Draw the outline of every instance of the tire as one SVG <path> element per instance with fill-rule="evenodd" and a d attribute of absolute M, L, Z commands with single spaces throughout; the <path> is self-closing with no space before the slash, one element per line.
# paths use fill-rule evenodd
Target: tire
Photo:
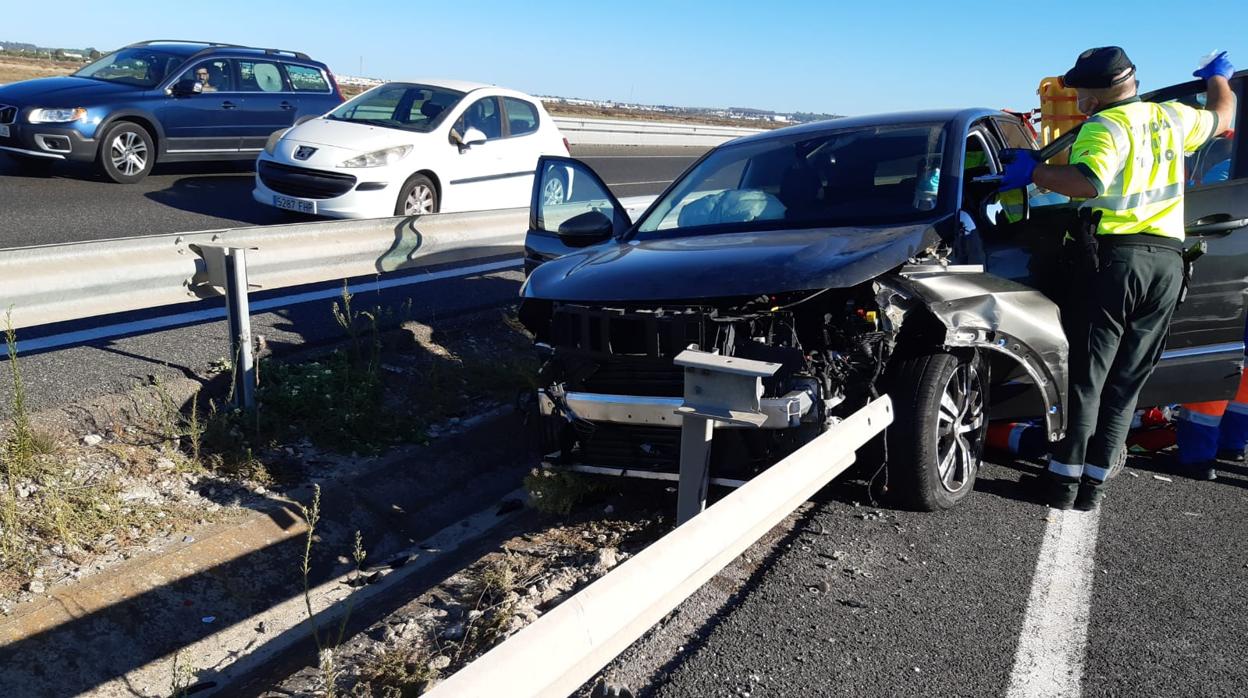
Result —
<path fill-rule="evenodd" d="M 400 216 L 422 215 L 438 212 L 440 203 L 437 190 L 433 183 L 427 176 L 417 174 L 410 178 L 401 189 L 395 205 L 395 215 Z"/>
<path fill-rule="evenodd" d="M 552 165 L 550 169 L 551 175 L 545 179 L 542 189 L 542 203 L 549 205 L 564 204 L 569 197 L 567 173 L 561 168 Z"/>
<path fill-rule="evenodd" d="M 892 499 L 902 506 L 924 511 L 933 511 L 953 508 L 973 491 L 987 432 L 988 364 L 975 352 L 955 354 L 937 351 L 903 359 L 892 373 L 890 396 L 893 400 L 895 419 L 888 431 L 888 461 L 889 491 Z"/>
<path fill-rule="evenodd" d="M 132 122 L 123 121 L 110 126 L 101 140 L 97 158 L 97 165 L 104 176 L 116 183 L 131 184 L 139 182 L 151 172 L 156 160 L 156 152 L 152 136 L 141 126 Z"/>

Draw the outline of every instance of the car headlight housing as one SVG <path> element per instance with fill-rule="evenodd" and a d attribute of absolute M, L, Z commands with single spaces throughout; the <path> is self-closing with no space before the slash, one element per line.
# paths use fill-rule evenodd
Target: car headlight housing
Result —
<path fill-rule="evenodd" d="M 28 121 L 32 124 L 67 123 L 83 120 L 87 114 L 87 109 L 79 106 L 74 108 L 37 108 L 28 113 Z"/>
<path fill-rule="evenodd" d="M 386 166 L 397 162 L 407 156 L 414 148 L 410 145 L 403 145 L 376 151 L 361 155 L 342 162 L 338 167 L 345 168 L 362 168 Z"/>
<path fill-rule="evenodd" d="M 281 139 L 290 129 L 284 129 L 272 133 L 268 138 L 264 147 L 264 152 L 268 155 L 273 156 L 275 151 L 276 146 Z"/>

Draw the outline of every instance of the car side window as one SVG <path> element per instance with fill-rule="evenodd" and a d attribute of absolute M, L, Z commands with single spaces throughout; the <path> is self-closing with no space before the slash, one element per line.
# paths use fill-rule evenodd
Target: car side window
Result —
<path fill-rule="evenodd" d="M 537 109 L 532 103 L 516 98 L 504 97 L 504 106 L 508 122 L 510 136 L 521 136 L 538 131 L 539 119 Z"/>
<path fill-rule="evenodd" d="M 1233 176 L 1235 162 L 1234 158 L 1238 135 L 1234 132 L 1229 132 L 1211 139 L 1194 152 L 1185 154 L 1186 186 L 1196 187 L 1239 178 Z M 1175 101 L 1197 109 L 1203 109 L 1206 104 L 1206 93 L 1201 92 L 1177 98 Z"/>
<path fill-rule="evenodd" d="M 487 140 L 502 138 L 502 120 L 497 98 L 492 96 L 480 99 L 474 103 L 466 110 L 457 123 L 457 131 L 461 134 L 466 134 L 468 128 L 476 128 L 484 134 Z"/>
<path fill-rule="evenodd" d="M 330 91 L 330 86 L 324 74 L 320 69 L 311 67 L 291 64 L 283 64 L 292 89 L 296 92 L 314 92 L 325 93 Z"/>
<path fill-rule="evenodd" d="M 286 90 L 278 63 L 268 61 L 245 60 L 238 60 L 240 90 L 247 92 L 282 92 Z"/>
<path fill-rule="evenodd" d="M 178 82 L 195 77 L 203 86 L 203 92 L 227 92 L 234 91 L 234 77 L 228 59 L 213 59 L 198 63 L 178 77 Z"/>

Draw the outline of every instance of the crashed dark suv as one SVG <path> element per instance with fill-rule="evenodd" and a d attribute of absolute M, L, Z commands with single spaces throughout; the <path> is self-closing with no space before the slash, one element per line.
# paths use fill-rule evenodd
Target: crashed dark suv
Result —
<path fill-rule="evenodd" d="M 1077 204 L 1033 187 L 1011 207 L 996 194 L 1002 148 L 1036 146 L 1018 117 L 1000 111 L 964 110 L 847 118 L 746 137 L 713 149 L 681 176 L 633 223 L 592 170 L 576 160 L 544 157 L 537 171 L 554 176 L 574 171 L 567 200 L 542 196 L 543 182 L 536 181 L 520 313 L 544 358 L 537 403 L 550 462 L 583 471 L 671 477 L 678 465 L 683 374 L 672 359 L 686 347 L 782 364 L 764 384 L 762 428 L 716 428 L 712 446 L 711 477 L 725 483 L 746 479 L 885 392 L 893 399 L 896 420 L 877 448 L 892 496 L 921 510 L 952 507 L 973 489 L 990 416 L 1041 418 L 1051 440 L 1062 437 L 1066 422 L 1068 345 L 1059 310 L 1070 278 L 1058 248 Z M 1190 184 L 1187 205 L 1190 237 L 1209 242 L 1188 299 L 1177 312 L 1165 355 L 1140 401 L 1142 405 L 1225 398 L 1235 391 L 1243 350 L 1245 271 L 1248 267 L 1248 200 L 1242 159 L 1227 182 Z M 1196 102 L 1201 87 L 1193 83 L 1156 96 Z M 1225 147 L 1216 142 L 1189 156 L 1190 175 L 1199 178 L 1205 151 Z"/>

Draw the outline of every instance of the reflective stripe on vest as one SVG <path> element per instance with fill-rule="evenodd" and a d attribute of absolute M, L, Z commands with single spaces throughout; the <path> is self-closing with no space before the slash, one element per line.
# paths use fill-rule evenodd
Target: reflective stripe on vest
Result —
<path fill-rule="evenodd" d="M 1101 177 L 1112 177 L 1100 196 L 1083 202 L 1083 206 L 1103 211 L 1098 233 L 1102 235 L 1120 235 L 1146 233 L 1184 239 L 1183 208 L 1185 123 L 1172 105 L 1136 102 L 1117 106 L 1098 113 L 1088 120 L 1088 124 L 1101 126 L 1113 142 L 1114 153 L 1105 152 L 1104 138 L 1090 133 L 1087 141 L 1076 141 L 1071 154 L 1083 151 L 1084 162 L 1091 164 Z M 1096 145 L 1098 137 L 1103 145 Z"/>

